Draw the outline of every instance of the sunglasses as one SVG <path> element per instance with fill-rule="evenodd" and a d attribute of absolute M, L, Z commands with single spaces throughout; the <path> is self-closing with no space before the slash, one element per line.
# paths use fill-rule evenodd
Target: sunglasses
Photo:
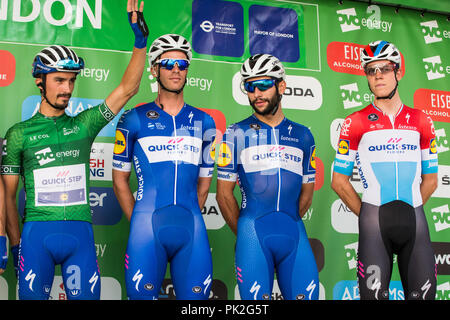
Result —
<path fill-rule="evenodd" d="M 377 65 L 369 67 L 365 67 L 364 72 L 365 70 L 366 75 L 372 76 L 376 75 L 377 71 L 384 75 L 385 74 L 389 73 L 395 69 L 395 65 L 391 63 L 387 64 L 381 65 Z"/>
<path fill-rule="evenodd" d="M 77 63 L 73 61 L 74 60 L 67 58 L 69 59 L 60 60 L 56 63 L 56 67 L 58 68 L 62 68 L 66 70 L 79 70 L 84 68 L 84 60 L 81 58 L 79 58 L 79 62 Z"/>
<path fill-rule="evenodd" d="M 257 88 L 261 91 L 265 91 L 271 88 L 275 85 L 276 81 L 277 80 L 271 79 L 263 79 L 259 80 L 251 81 L 244 82 L 244 87 L 247 92 L 253 93 L 255 92 L 255 88 Z"/>
<path fill-rule="evenodd" d="M 160 64 L 162 68 L 169 70 L 172 70 L 174 67 L 176 63 L 180 71 L 186 70 L 189 66 L 189 61 L 184 59 L 160 59 L 155 62 L 156 64 Z"/>

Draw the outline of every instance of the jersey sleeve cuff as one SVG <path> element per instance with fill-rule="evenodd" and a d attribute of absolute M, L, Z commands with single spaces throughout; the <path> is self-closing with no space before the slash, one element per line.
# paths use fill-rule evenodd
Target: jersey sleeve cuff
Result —
<path fill-rule="evenodd" d="M 354 162 L 353 161 L 349 161 L 338 159 L 336 158 L 334 162 L 333 171 L 349 176 L 352 175 L 354 164 Z"/>
<path fill-rule="evenodd" d="M 204 178 L 208 178 L 213 176 L 214 168 L 215 167 L 201 167 L 199 171 L 199 177 Z"/>
<path fill-rule="evenodd" d="M 438 173 L 438 159 L 429 159 L 431 160 L 426 160 L 421 162 L 422 170 L 422 174 L 425 174 Z"/>
<path fill-rule="evenodd" d="M 131 162 L 126 162 L 113 159 L 112 166 L 114 170 L 116 170 L 126 172 L 131 172 L 131 166 L 132 168 Z"/>
<path fill-rule="evenodd" d="M 309 175 L 304 175 L 302 179 L 302 184 L 313 183 L 315 182 L 315 174 L 311 174 Z"/>
<path fill-rule="evenodd" d="M 222 171 L 218 170 L 217 179 L 227 181 L 234 182 L 237 180 L 237 173 L 230 172 L 224 171 Z"/>
<path fill-rule="evenodd" d="M 20 166 L 14 165 L 1 165 L 0 174 L 5 175 L 19 175 L 21 172 Z"/>

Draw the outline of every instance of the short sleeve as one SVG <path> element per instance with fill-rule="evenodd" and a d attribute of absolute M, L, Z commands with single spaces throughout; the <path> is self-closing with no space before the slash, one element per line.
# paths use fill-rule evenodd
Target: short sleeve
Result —
<path fill-rule="evenodd" d="M 422 174 L 437 173 L 438 171 L 438 160 L 437 143 L 435 133 L 434 125 L 432 119 L 421 111 L 420 132 L 421 161 Z"/>
<path fill-rule="evenodd" d="M 133 154 L 135 135 L 138 130 L 139 132 L 140 124 L 139 120 L 135 109 L 125 111 L 118 122 L 116 129 L 114 150 L 113 153 L 113 169 L 126 172 L 131 172 L 132 166 Z"/>
<path fill-rule="evenodd" d="M 348 176 L 352 175 L 353 168 L 356 155 L 358 148 L 359 143 L 361 136 L 361 130 L 358 117 L 358 113 L 354 113 L 345 119 L 342 125 L 337 147 L 337 150 L 333 169 L 334 171 Z"/>
<path fill-rule="evenodd" d="M 233 126 L 228 127 L 223 137 L 222 141 L 217 149 L 218 156 L 217 157 L 218 179 L 233 182 L 237 181 L 237 157 L 238 159 L 237 150 L 237 136 L 238 132 L 234 124 Z"/>

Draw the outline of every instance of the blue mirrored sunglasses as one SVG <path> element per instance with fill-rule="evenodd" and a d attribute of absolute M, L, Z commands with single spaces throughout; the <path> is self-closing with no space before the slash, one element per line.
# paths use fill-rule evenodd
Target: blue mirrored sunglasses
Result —
<path fill-rule="evenodd" d="M 250 81 L 244 82 L 244 87 L 247 92 L 253 93 L 255 92 L 255 88 L 257 88 L 261 91 L 263 91 L 267 90 L 271 88 L 275 85 L 276 81 L 277 80 L 271 79 L 262 79 L 260 80 Z"/>
<path fill-rule="evenodd" d="M 60 68 L 67 70 L 80 70 L 84 68 L 84 62 L 82 58 L 79 58 L 79 63 L 74 62 L 72 59 L 68 59 L 60 60 L 56 63 L 57 67 Z"/>
<path fill-rule="evenodd" d="M 155 62 L 156 64 L 160 64 L 162 68 L 164 68 L 168 70 L 172 70 L 174 67 L 176 63 L 177 65 L 179 70 L 182 71 L 188 68 L 189 66 L 189 61 L 184 59 L 160 59 Z"/>

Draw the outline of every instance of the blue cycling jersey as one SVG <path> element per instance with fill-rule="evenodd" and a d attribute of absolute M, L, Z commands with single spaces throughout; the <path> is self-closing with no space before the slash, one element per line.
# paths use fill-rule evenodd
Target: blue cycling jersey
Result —
<path fill-rule="evenodd" d="M 301 189 L 302 183 L 313 183 L 315 179 L 315 148 L 314 139 L 309 129 L 304 126 L 291 121 L 285 118 L 275 129 L 258 120 L 254 115 L 244 120 L 228 128 L 219 149 L 218 172 L 218 179 L 230 181 L 235 181 L 238 176 L 243 198 L 240 217 L 248 214 L 255 218 L 269 212 L 280 211 L 290 214 L 295 221 L 300 218 L 298 212 L 298 201 Z"/>
<path fill-rule="evenodd" d="M 285 118 L 278 126 L 272 127 L 252 116 L 227 128 L 227 130 L 218 151 L 218 179 L 235 182 L 237 178 L 243 195 L 237 229 L 236 256 L 236 273 L 241 299 L 252 300 L 270 299 L 273 285 L 273 272 L 276 268 L 278 282 L 284 299 L 317 299 L 319 294 L 318 281 L 318 272 L 313 253 L 307 237 L 305 228 L 299 214 L 299 200 L 302 184 L 315 182 L 315 146 L 313 137 L 309 129 Z"/>
<path fill-rule="evenodd" d="M 167 262 L 171 262 L 171 273 L 177 299 L 208 299 L 212 277 L 212 263 L 209 243 L 206 230 L 198 203 L 197 186 L 199 177 L 211 177 L 214 169 L 213 148 L 216 133 L 214 120 L 205 112 L 185 104 L 176 116 L 168 114 L 153 102 L 135 108 L 124 113 L 117 126 L 113 163 L 114 170 L 130 172 L 133 162 L 138 184 L 138 188 L 130 226 L 130 232 L 125 263 L 125 276 L 128 295 L 130 299 L 157 299 L 166 270 Z"/>

